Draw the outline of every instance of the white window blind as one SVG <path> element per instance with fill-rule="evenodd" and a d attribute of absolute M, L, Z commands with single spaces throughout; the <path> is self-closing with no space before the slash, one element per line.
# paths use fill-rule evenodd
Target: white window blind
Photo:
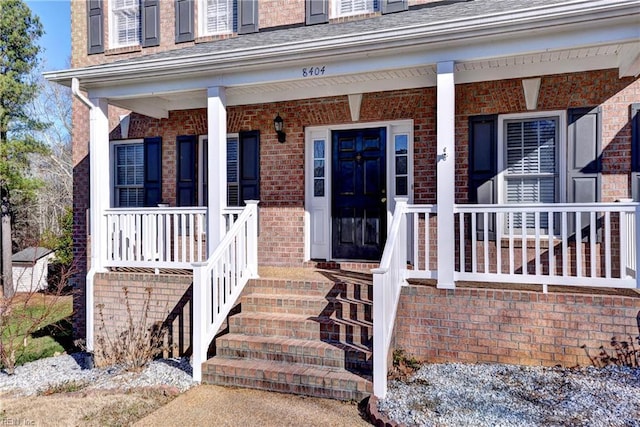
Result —
<path fill-rule="evenodd" d="M 228 137 L 227 142 L 227 192 L 228 200 L 227 202 L 229 206 L 240 206 L 239 193 L 239 146 L 237 137 Z"/>
<path fill-rule="evenodd" d="M 374 0 L 337 0 L 336 15 L 339 16 L 347 16 L 356 14 L 369 13 L 374 11 Z"/>
<path fill-rule="evenodd" d="M 515 120 L 505 121 L 504 145 L 505 151 L 505 198 L 507 203 L 553 203 L 557 201 L 557 172 L 558 121 L 554 118 L 535 118 L 537 119 Z M 526 215 L 526 228 L 534 228 L 534 214 Z M 522 227 L 522 218 L 516 217 L 513 224 L 518 228 Z M 547 229 L 547 219 L 543 214 L 540 226 Z"/>
<path fill-rule="evenodd" d="M 139 0 L 111 0 L 111 26 L 110 30 L 111 36 L 111 47 L 121 47 L 140 44 L 141 36 L 140 4 Z"/>
<path fill-rule="evenodd" d="M 203 31 L 205 35 L 220 34 L 231 33 L 233 30 L 233 0 L 206 0 L 205 17 L 205 24 Z"/>
<path fill-rule="evenodd" d="M 115 192 L 117 205 L 120 207 L 142 207 L 144 204 L 144 148 L 143 144 L 124 144 L 115 146 Z"/>

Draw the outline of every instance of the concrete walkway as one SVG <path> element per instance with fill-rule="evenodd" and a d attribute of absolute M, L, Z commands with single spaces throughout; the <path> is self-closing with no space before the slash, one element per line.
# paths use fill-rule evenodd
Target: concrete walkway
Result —
<path fill-rule="evenodd" d="M 310 427 L 343 426 L 347 427 L 367 426 L 371 425 L 360 416 L 357 403 L 345 402 L 256 390 L 205 385 L 200 385 L 191 389 L 166 405 L 135 424 L 135 426 L 240 426 L 244 427 L 257 426 L 301 426 Z"/>

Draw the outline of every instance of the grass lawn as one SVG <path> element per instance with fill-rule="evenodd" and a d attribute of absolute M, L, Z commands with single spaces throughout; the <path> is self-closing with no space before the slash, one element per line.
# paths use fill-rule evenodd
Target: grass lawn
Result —
<path fill-rule="evenodd" d="M 72 295 L 61 296 L 38 294 L 17 294 L 11 300 L 7 311 L 4 317 L 0 319 L 0 338 L 6 351 L 15 350 L 16 360 L 16 365 L 22 364 L 69 350 L 73 347 L 71 332 Z M 1 361 L 0 367 L 4 367 Z"/>

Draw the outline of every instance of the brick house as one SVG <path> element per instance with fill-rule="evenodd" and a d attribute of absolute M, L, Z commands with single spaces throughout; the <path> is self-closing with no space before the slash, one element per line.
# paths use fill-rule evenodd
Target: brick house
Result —
<path fill-rule="evenodd" d="M 636 336 L 638 265 L 640 166 L 640 4 L 638 0 L 483 0 L 461 1 L 405 0 L 95 0 L 72 2 L 72 69 L 46 73 L 47 79 L 73 87 L 74 237 L 77 266 L 76 328 L 92 349 L 96 336 L 126 321 L 123 288 L 134 307 L 140 307 L 149 289 L 151 318 L 167 325 L 175 351 L 193 356 L 194 377 L 199 380 L 350 399 L 369 393 L 385 396 L 388 357 L 395 347 L 428 361 L 500 362 L 545 365 L 590 363 L 581 345 L 596 349 L 615 335 Z"/>

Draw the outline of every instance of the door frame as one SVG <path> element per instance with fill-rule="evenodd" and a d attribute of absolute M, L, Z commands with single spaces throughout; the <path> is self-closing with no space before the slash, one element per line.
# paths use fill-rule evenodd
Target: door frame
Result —
<path fill-rule="evenodd" d="M 387 233 L 390 228 L 395 202 L 396 193 L 395 182 L 395 140 L 397 136 L 406 136 L 408 144 L 407 151 L 407 181 L 408 194 L 401 197 L 408 197 L 410 204 L 413 200 L 414 174 L 413 119 L 385 121 L 305 127 L 305 228 L 305 246 L 304 257 L 305 261 L 312 259 L 332 260 L 332 218 L 331 213 L 332 185 L 331 181 L 332 173 L 332 131 L 378 128 L 386 127 L 386 177 L 387 199 L 386 207 L 387 215 Z M 314 160 L 320 160 L 314 157 L 314 141 L 324 141 L 324 197 L 314 197 Z M 411 249 L 413 243 L 409 240 L 407 249 Z"/>

